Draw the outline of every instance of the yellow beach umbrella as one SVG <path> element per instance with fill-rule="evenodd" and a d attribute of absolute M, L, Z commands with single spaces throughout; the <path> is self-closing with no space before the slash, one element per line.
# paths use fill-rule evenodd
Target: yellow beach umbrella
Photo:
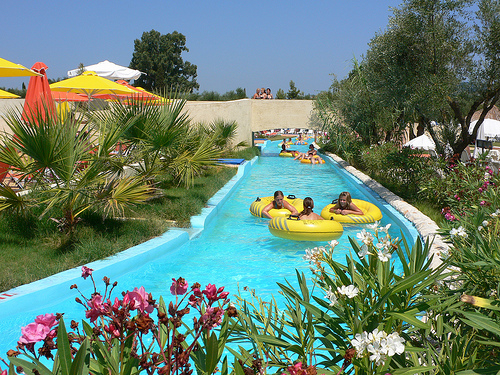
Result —
<path fill-rule="evenodd" d="M 35 72 L 19 64 L 14 63 L 4 59 L 0 57 L 0 77 L 7 77 L 30 76 L 40 76 L 41 74 Z"/>
<path fill-rule="evenodd" d="M 0 99 L 20 98 L 20 96 L 6 91 L 0 89 Z"/>
<path fill-rule="evenodd" d="M 81 75 L 51 84 L 50 87 L 52 91 L 57 91 L 78 93 L 87 95 L 89 98 L 96 94 L 114 94 L 118 95 L 123 94 L 133 94 L 137 92 L 110 80 L 99 76 L 95 72 L 87 71 Z"/>

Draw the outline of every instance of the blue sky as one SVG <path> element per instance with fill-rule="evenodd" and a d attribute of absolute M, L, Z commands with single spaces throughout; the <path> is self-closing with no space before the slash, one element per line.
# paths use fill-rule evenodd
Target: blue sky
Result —
<path fill-rule="evenodd" d="M 287 91 L 291 79 L 303 92 L 314 94 L 328 88 L 334 75 L 341 80 L 352 68 L 352 56 L 361 57 L 366 51 L 370 40 L 376 32 L 384 30 L 392 13 L 389 7 L 399 7 L 401 0 L 382 0 L 276 1 L 170 1 L 165 0 L 133 1 L 122 0 L 86 1 L 68 1 L 52 0 L 44 4 L 31 0 L 4 1 L 0 15 L 0 57 L 30 67 L 39 60 L 49 67 L 48 78 L 65 77 L 67 71 L 78 67 L 79 63 L 89 65 L 105 60 L 128 66 L 132 58 L 134 39 L 140 39 L 143 32 L 154 29 L 163 34 L 178 31 L 186 36 L 189 52 L 183 54 L 183 59 L 197 65 L 200 92 L 207 90 L 222 93 L 242 86 L 250 97 L 258 86 L 270 87 L 274 93 L 280 88 Z M 0 86 L 20 88 L 22 82 L 28 83 L 28 78 L 0 78 Z"/>

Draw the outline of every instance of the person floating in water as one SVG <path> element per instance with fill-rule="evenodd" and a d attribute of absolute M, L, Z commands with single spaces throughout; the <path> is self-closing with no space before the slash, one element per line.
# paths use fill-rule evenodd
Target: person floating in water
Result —
<path fill-rule="evenodd" d="M 361 209 L 358 208 L 352 201 L 351 196 L 349 192 L 342 192 L 339 196 L 338 200 L 335 206 L 331 207 L 329 211 L 336 214 L 347 215 L 353 214 L 354 215 L 362 215 L 364 214 Z"/>
<path fill-rule="evenodd" d="M 263 210 L 262 209 L 262 214 L 266 217 L 272 220 L 272 216 L 268 213 L 272 209 L 286 209 L 290 211 L 292 215 L 298 215 L 298 212 L 296 208 L 291 205 L 291 204 L 284 200 L 284 195 L 282 191 L 276 191 L 274 194 L 274 199 L 272 202 L 265 206 Z"/>
<path fill-rule="evenodd" d="M 319 215 L 313 212 L 314 204 L 313 199 L 309 197 L 306 197 L 303 202 L 303 208 L 304 208 L 299 215 L 299 219 L 302 220 L 323 220 L 323 218 Z"/>

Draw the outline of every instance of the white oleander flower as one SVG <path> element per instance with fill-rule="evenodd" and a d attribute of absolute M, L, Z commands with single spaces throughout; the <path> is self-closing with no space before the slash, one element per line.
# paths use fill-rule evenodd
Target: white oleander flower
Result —
<path fill-rule="evenodd" d="M 354 338 L 351 342 L 356 351 L 358 359 L 359 358 L 361 358 L 369 342 L 368 340 L 368 336 L 367 332 L 363 332 L 362 334 L 357 333 Z"/>
<path fill-rule="evenodd" d="M 401 354 L 404 352 L 405 348 L 404 342 L 405 342 L 404 338 L 400 337 L 398 333 L 394 332 L 387 336 L 385 340 L 385 346 L 386 354 L 390 356 L 392 356 L 395 354 Z"/>
<path fill-rule="evenodd" d="M 478 232 L 479 231 L 483 230 L 483 226 L 479 226 L 478 228 Z"/>
<path fill-rule="evenodd" d="M 374 239 L 372 234 L 363 229 L 362 231 L 356 234 L 357 239 L 363 243 L 364 244 L 368 246 L 373 244 L 373 239 Z"/>
<path fill-rule="evenodd" d="M 390 260 L 392 256 L 392 255 L 388 249 L 384 249 L 378 252 L 377 253 L 378 257 L 381 262 L 386 262 Z"/>
<path fill-rule="evenodd" d="M 385 227 L 381 227 L 380 226 L 379 231 L 384 232 L 387 234 L 388 234 L 388 232 L 391 226 L 391 224 L 387 224 Z"/>
<path fill-rule="evenodd" d="M 482 223 L 483 228 L 484 227 L 487 227 L 489 224 L 490 223 L 486 220 L 485 219 Z"/>
<path fill-rule="evenodd" d="M 377 231 L 380 223 L 380 221 L 375 221 L 375 222 L 371 224 L 367 224 L 367 228 L 374 231 Z"/>
<path fill-rule="evenodd" d="M 329 306 L 333 306 L 338 303 L 338 299 L 333 291 L 332 292 L 331 286 L 329 286 L 329 290 L 326 293 L 325 298 L 329 300 L 330 302 Z"/>
<path fill-rule="evenodd" d="M 332 249 L 336 247 L 339 243 L 337 240 L 333 240 L 327 243 L 331 246 Z"/>
<path fill-rule="evenodd" d="M 451 239 L 457 236 L 458 236 L 466 238 L 467 236 L 467 234 L 465 230 L 461 225 L 460 227 L 451 229 L 450 232 Z"/>
<path fill-rule="evenodd" d="M 360 251 L 358 252 L 358 256 L 361 258 L 365 257 L 367 255 L 372 254 L 369 251 L 368 246 L 364 244 L 361 247 Z"/>
<path fill-rule="evenodd" d="M 316 247 L 311 249 L 306 249 L 305 252 L 306 253 L 303 257 L 303 259 L 309 261 L 309 262 L 313 262 L 317 260 L 321 254 L 323 250 L 320 248 Z"/>
<path fill-rule="evenodd" d="M 343 285 L 343 286 L 337 288 L 337 290 L 340 294 L 345 295 L 349 298 L 353 298 L 357 296 L 359 292 L 359 289 L 353 285 L 349 285 L 347 286 Z"/>
<path fill-rule="evenodd" d="M 367 346 L 367 350 L 370 354 L 369 358 L 373 363 L 374 361 L 377 366 L 382 365 L 382 367 L 385 363 L 386 357 L 382 350 L 381 344 L 379 341 L 375 341 L 368 345 Z"/>

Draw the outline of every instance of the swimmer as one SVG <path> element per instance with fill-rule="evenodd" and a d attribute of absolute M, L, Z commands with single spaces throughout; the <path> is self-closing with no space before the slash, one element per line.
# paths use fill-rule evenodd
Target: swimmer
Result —
<path fill-rule="evenodd" d="M 284 200 L 284 195 L 282 191 L 276 191 L 274 194 L 274 200 L 263 208 L 262 213 L 266 218 L 272 219 L 272 216 L 268 213 L 272 209 L 286 209 L 290 211 L 292 215 L 298 215 L 298 212 L 296 208 L 291 205 L 291 204 Z"/>
<path fill-rule="evenodd" d="M 303 211 L 299 214 L 299 219 L 302 220 L 323 220 L 323 218 L 319 215 L 313 212 L 314 204 L 313 199 L 309 197 L 306 197 L 303 202 L 303 207 L 304 207 Z"/>
<path fill-rule="evenodd" d="M 352 202 L 351 196 L 349 192 L 342 192 L 339 196 L 338 200 L 335 206 L 331 207 L 329 211 L 336 214 L 347 215 L 351 214 L 356 215 L 361 215 L 365 214 Z"/>

